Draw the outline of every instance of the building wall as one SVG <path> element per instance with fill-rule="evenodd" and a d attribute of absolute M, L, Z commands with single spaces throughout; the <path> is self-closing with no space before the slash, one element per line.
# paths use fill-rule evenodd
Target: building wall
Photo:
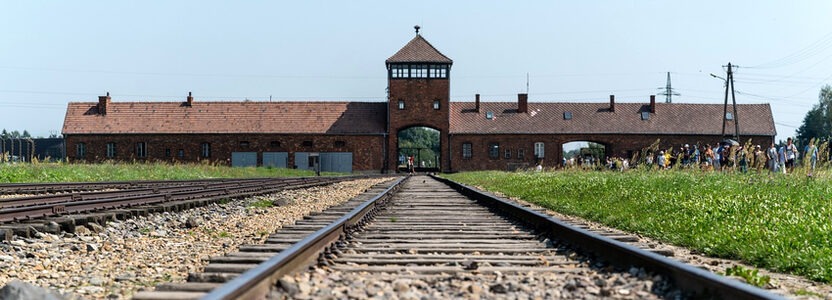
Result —
<path fill-rule="evenodd" d="M 275 134 L 176 134 L 170 135 L 148 134 L 93 134 L 89 135 L 66 135 L 67 158 L 73 162 L 99 162 L 107 160 L 124 161 L 200 162 L 205 161 L 231 166 L 231 152 L 258 152 L 258 165 L 262 165 L 262 152 L 289 152 L 289 166 L 294 166 L 294 152 L 353 152 L 353 170 L 380 172 L 383 167 L 383 159 L 384 139 L 383 135 L 297 135 Z M 139 141 L 147 143 L 147 157 L 139 158 L 136 154 L 136 145 Z M 112 158 L 106 157 L 106 143 L 114 142 L 116 146 L 116 156 Z M 210 144 L 210 157 L 201 156 L 201 145 L 206 142 Z M 82 158 L 77 156 L 77 147 L 78 143 L 85 143 L 86 155 Z M 180 149 L 184 150 L 184 156 L 179 158 L 178 153 Z M 312 142 L 312 146 L 305 146 L 303 142 Z M 166 155 L 166 149 L 170 149 L 170 156 Z M 242 142 L 248 142 L 247 147 Z"/>
<path fill-rule="evenodd" d="M 650 146 L 658 140 L 658 149 L 678 148 L 685 144 L 696 145 L 715 144 L 723 140 L 720 136 L 708 135 L 633 135 L 629 134 L 589 135 L 528 134 L 527 134 L 454 134 L 450 136 L 451 158 L 451 171 L 498 170 L 512 170 L 518 168 L 535 166 L 538 162 L 534 154 L 534 143 L 539 142 L 544 142 L 544 156 L 540 161 L 545 168 L 561 166 L 563 155 L 563 145 L 570 142 L 583 141 L 599 143 L 605 145 L 606 155 L 611 157 L 630 158 L 634 154 Z M 742 138 L 744 143 L 750 138 L 753 144 L 768 145 L 774 140 L 772 136 L 748 136 Z M 489 156 L 489 146 L 492 142 L 500 145 L 498 155 L 495 159 Z M 463 158 L 463 143 L 472 143 L 472 158 Z M 518 157 L 518 152 L 521 148 L 524 153 L 522 158 Z M 505 149 L 509 150 L 509 158 L 505 157 Z"/>
<path fill-rule="evenodd" d="M 395 170 L 397 157 L 398 131 L 416 126 L 424 126 L 439 130 L 440 138 L 440 153 L 442 170 L 447 170 L 449 165 L 447 136 L 449 132 L 449 100 L 450 84 L 449 79 L 433 78 L 423 79 L 408 78 L 410 79 L 389 79 L 389 92 L 388 111 L 389 133 L 387 158 L 389 158 L 388 170 Z M 398 100 L 405 101 L 405 110 L 398 109 Z M 437 110 L 432 107 L 435 100 L 440 100 L 440 108 Z"/>

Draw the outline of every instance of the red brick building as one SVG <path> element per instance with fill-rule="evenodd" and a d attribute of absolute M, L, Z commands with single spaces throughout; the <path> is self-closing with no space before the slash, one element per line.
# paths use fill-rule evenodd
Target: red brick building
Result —
<path fill-rule="evenodd" d="M 503 170 L 531 166 L 541 160 L 545 166 L 557 166 L 562 158 L 562 144 L 574 141 L 588 141 L 604 144 L 608 156 L 628 157 L 659 139 L 663 147 L 700 143 L 714 143 L 722 139 L 723 104 L 656 103 L 653 96 L 643 103 L 616 103 L 612 95 L 608 103 L 577 103 L 529 102 L 526 94 L 519 94 L 517 102 L 485 102 L 476 95 L 474 102 L 450 102 L 450 82 L 452 61 L 418 34 L 413 39 L 386 61 L 389 94 L 386 102 L 197 102 L 189 95 L 185 102 L 113 102 L 109 95 L 100 97 L 98 102 L 69 102 L 63 130 L 66 139 L 67 157 L 72 161 L 98 162 L 106 160 L 192 162 L 206 161 L 237 166 L 270 166 L 308 169 L 317 162 L 323 170 L 374 172 L 396 169 L 399 155 L 398 135 L 403 130 L 414 127 L 428 127 L 438 131 L 440 139 L 439 169 L 445 172 L 488 169 Z M 750 138 L 757 144 L 769 144 L 776 134 L 769 104 L 738 105 L 737 119 L 728 120 L 726 135 L 733 135 L 734 121 L 742 121 L 740 134 L 743 140 Z"/>

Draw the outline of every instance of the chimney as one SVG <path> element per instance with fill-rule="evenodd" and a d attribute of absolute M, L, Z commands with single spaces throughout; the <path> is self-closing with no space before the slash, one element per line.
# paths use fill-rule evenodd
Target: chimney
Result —
<path fill-rule="evenodd" d="M 519 93 L 521 94 L 518 94 L 518 107 L 517 112 L 520 113 L 527 113 L 528 111 L 528 94 L 523 93 Z"/>
<path fill-rule="evenodd" d="M 192 106 L 193 102 L 194 97 L 193 99 L 192 94 L 190 91 L 187 97 L 187 106 Z"/>
<path fill-rule="evenodd" d="M 475 94 L 475 110 L 478 114 L 480 111 L 480 94 Z"/>
<path fill-rule="evenodd" d="M 614 112 L 615 110 L 615 100 L 614 102 L 615 97 L 614 95 L 610 95 L 609 97 L 610 101 L 610 109 L 609 107 L 610 112 Z"/>
<path fill-rule="evenodd" d="M 111 102 L 111 98 L 108 91 L 105 96 L 99 96 L 98 110 L 101 115 L 105 115 L 107 112 L 107 108 Z"/>
<path fill-rule="evenodd" d="M 650 108 L 650 113 L 655 113 L 656 109 L 656 106 L 655 95 L 651 95 L 650 98 L 650 105 L 649 110 Z"/>

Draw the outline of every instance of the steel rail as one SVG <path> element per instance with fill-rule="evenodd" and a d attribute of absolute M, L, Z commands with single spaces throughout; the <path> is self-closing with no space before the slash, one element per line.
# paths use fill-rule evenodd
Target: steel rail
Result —
<path fill-rule="evenodd" d="M 307 266 L 313 261 L 317 259 L 319 254 L 367 216 L 381 204 L 386 201 L 407 177 L 401 177 L 388 188 L 371 199 L 363 203 L 332 223 L 310 235 L 263 263 L 215 289 L 201 299 L 262 299 L 269 291 L 272 285 L 282 276 Z"/>
<path fill-rule="evenodd" d="M 7 222 L 54 216 L 70 213 L 79 213 L 135 206 L 196 199 L 231 198 L 268 193 L 290 188 L 303 188 L 316 185 L 333 183 L 339 181 L 369 177 L 367 176 L 345 176 L 339 177 L 276 178 L 212 184 L 208 184 L 180 189 L 170 187 L 150 189 L 151 193 L 147 193 L 147 189 L 139 189 L 136 193 L 112 192 L 93 193 L 90 197 L 84 199 L 84 194 L 74 194 L 45 196 L 42 203 L 30 198 L 21 200 L 35 205 L 16 207 L 0 207 L 0 222 Z"/>
<path fill-rule="evenodd" d="M 540 231 L 545 232 L 583 251 L 590 253 L 619 267 L 639 266 L 656 273 L 669 276 L 677 287 L 685 291 L 692 292 L 699 298 L 748 299 L 786 299 L 781 296 L 773 294 L 764 290 L 735 280 L 720 276 L 693 266 L 632 246 L 568 224 L 552 217 L 529 209 L 512 202 L 448 179 L 432 176 L 436 179 L 447 184 L 461 193 L 469 197 L 519 220 Z"/>
<path fill-rule="evenodd" d="M 66 191 L 70 191 L 91 190 L 109 188 L 126 188 L 149 187 L 164 185 L 188 185 L 196 183 L 218 183 L 234 181 L 235 182 L 250 181 L 267 180 L 272 178 L 213 178 L 211 179 L 183 180 L 172 180 L 134 181 L 91 182 L 67 182 L 45 183 L 10 183 L 0 184 L 0 194 L 27 193 L 61 192 Z M 313 177 L 299 177 L 302 178 L 315 178 Z"/>

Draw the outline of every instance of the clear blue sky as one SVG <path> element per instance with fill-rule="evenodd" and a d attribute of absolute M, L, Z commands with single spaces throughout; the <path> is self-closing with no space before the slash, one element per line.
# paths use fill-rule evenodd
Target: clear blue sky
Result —
<path fill-rule="evenodd" d="M 735 74 L 738 103 L 771 103 L 780 140 L 791 135 L 815 102 L 822 84 L 832 84 L 832 1 L 611 1 L 254 1 L 3 1 L 0 21 L 0 127 L 44 136 L 61 129 L 67 101 L 97 101 L 97 96 L 109 91 L 115 101 L 183 101 L 190 90 L 198 101 L 237 100 L 323 100 L 384 101 L 386 87 L 384 61 L 414 36 L 413 25 L 421 24 L 423 36 L 455 62 L 451 74 L 451 101 L 471 101 L 477 92 L 487 101 L 515 101 L 517 93 L 525 91 L 527 72 L 530 78 L 530 101 L 607 101 L 611 93 L 621 102 L 645 102 L 665 84 L 667 71 L 672 72 L 673 88 L 681 94 L 673 102 L 700 103 L 723 103 L 723 83 L 707 74 L 725 75 L 722 65 L 731 62 L 740 66 Z"/>

